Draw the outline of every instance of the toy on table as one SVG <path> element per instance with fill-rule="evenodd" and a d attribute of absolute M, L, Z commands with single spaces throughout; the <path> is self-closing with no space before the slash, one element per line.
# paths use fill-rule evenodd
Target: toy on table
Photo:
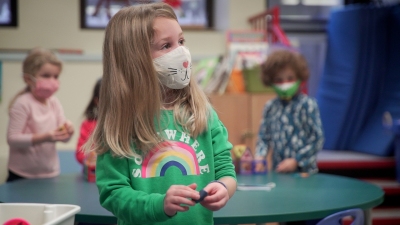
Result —
<path fill-rule="evenodd" d="M 252 174 L 253 172 L 253 162 L 254 158 L 252 153 L 251 153 L 250 149 L 246 147 L 246 148 L 241 157 L 240 158 L 240 174 Z"/>
<path fill-rule="evenodd" d="M 266 174 L 267 170 L 267 161 L 264 159 L 254 159 L 253 162 L 252 166 L 253 170 L 253 174 Z"/>
<path fill-rule="evenodd" d="M 232 157 L 235 168 L 235 171 L 238 175 L 240 172 L 240 159 L 242 155 L 246 149 L 247 147 L 244 145 L 234 145 L 232 151 Z"/>
<path fill-rule="evenodd" d="M 83 171 L 85 179 L 90 182 L 95 182 L 96 178 L 95 172 L 97 156 L 95 152 L 92 151 L 87 154 L 85 159 L 84 162 L 84 169 Z"/>
<path fill-rule="evenodd" d="M 232 150 L 235 160 L 234 165 L 238 168 L 235 172 L 242 174 L 265 174 L 267 171 L 267 165 L 266 160 L 262 160 L 254 159 L 254 157 L 250 149 L 245 145 L 235 145 Z"/>
<path fill-rule="evenodd" d="M 242 145 L 235 145 L 232 150 L 234 154 L 235 158 L 240 159 L 245 151 L 246 151 L 247 147 L 248 146 Z"/>

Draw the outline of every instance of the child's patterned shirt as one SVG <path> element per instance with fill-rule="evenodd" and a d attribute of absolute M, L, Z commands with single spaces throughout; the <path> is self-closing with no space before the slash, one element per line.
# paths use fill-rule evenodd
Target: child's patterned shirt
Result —
<path fill-rule="evenodd" d="M 273 99 L 266 104 L 263 111 L 263 115 L 259 131 L 256 149 L 256 157 L 266 157 L 268 150 L 273 150 L 273 154 L 272 158 L 273 164 L 272 168 L 275 170 L 277 165 L 286 158 L 295 158 L 298 163 L 297 172 L 303 172 L 314 173 L 318 171 L 316 159 L 318 151 L 322 148 L 324 140 L 322 126 L 318 106 L 315 99 L 303 94 L 298 94 L 291 100 L 287 102 L 283 101 L 278 98 Z"/>

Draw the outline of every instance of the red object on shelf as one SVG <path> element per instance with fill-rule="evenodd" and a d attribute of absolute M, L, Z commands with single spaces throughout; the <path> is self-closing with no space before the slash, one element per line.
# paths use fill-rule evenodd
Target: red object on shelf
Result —
<path fill-rule="evenodd" d="M 271 43 L 279 43 L 283 44 L 287 46 L 290 46 L 290 42 L 280 25 L 280 21 L 279 16 L 280 12 L 278 7 L 274 7 L 270 9 L 249 18 L 248 21 L 252 26 L 253 29 L 266 31 L 267 35 L 268 42 Z"/>
<path fill-rule="evenodd" d="M 181 7 L 182 2 L 180 1 L 182 0 L 163 0 L 163 2 L 168 4 L 174 8 L 178 8 Z"/>
<path fill-rule="evenodd" d="M 263 12 L 253 16 L 248 19 L 248 21 L 251 25 L 254 30 L 258 31 L 262 31 L 266 33 L 266 38 L 268 43 L 279 43 L 289 47 L 291 46 L 290 42 L 280 25 L 280 17 L 279 19 L 280 12 L 279 7 L 276 6 Z M 307 84 L 304 80 L 300 87 L 301 93 L 307 94 L 308 92 Z"/>

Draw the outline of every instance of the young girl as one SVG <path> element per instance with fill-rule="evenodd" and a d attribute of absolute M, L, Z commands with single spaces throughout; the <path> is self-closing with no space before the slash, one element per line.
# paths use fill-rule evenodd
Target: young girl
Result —
<path fill-rule="evenodd" d="M 24 178 L 47 178 L 57 176 L 60 172 L 60 166 L 56 146 L 57 141 L 68 142 L 74 131 L 70 122 L 65 119 L 62 106 L 57 98 L 53 94 L 58 90 L 59 84 L 59 77 L 62 67 L 62 63 L 53 53 L 45 49 L 37 48 L 30 51 L 23 63 L 23 77 L 24 81 L 27 85 L 24 90 L 17 94 L 11 102 L 9 109 L 9 120 L 7 138 L 10 149 L 9 161 L 8 165 L 9 173 L 8 181 Z"/>
<path fill-rule="evenodd" d="M 98 107 L 100 88 L 101 83 L 101 79 L 99 79 L 96 83 L 94 88 L 93 91 L 92 97 L 85 111 L 84 116 L 85 114 L 85 119 L 82 123 L 80 129 L 80 135 L 77 144 L 76 153 L 75 155 L 78 162 L 83 165 L 85 160 L 86 156 L 82 148 L 83 144 L 85 144 L 96 126 L 97 121 Z"/>
<path fill-rule="evenodd" d="M 307 80 L 309 76 L 306 60 L 299 54 L 289 50 L 277 50 L 270 54 L 265 62 L 262 66 L 262 72 L 261 76 L 264 84 L 272 86 L 278 96 L 266 104 L 264 109 L 256 147 L 256 158 L 263 159 L 267 156 L 272 156 L 272 164 L 270 168 L 278 172 L 286 173 L 291 172 L 300 172 L 305 176 L 310 173 L 314 173 L 318 171 L 316 160 L 317 153 L 322 147 L 324 138 L 322 128 L 318 107 L 316 101 L 312 98 L 299 92 L 300 83 Z M 256 168 L 256 170 L 261 170 L 264 168 Z"/>
<path fill-rule="evenodd" d="M 189 51 L 184 45 L 185 38 L 172 8 L 164 3 L 154 3 L 128 7 L 121 10 L 111 19 L 106 29 L 103 50 L 103 80 L 100 93 L 98 124 L 85 148 L 94 148 L 98 155 L 96 169 L 96 180 L 100 195 L 101 205 L 118 217 L 118 224 L 213 224 L 213 211 L 221 209 L 236 191 L 236 178 L 230 154 L 231 145 L 228 141 L 227 130 L 218 118 L 216 113 L 211 107 L 205 95 L 191 78 L 191 57 Z M 200 198 L 200 189 L 208 193 L 204 199 Z"/>

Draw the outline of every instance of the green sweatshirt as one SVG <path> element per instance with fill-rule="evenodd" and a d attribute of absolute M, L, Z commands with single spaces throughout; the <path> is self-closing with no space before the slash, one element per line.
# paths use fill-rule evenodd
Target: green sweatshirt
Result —
<path fill-rule="evenodd" d="M 213 224 L 213 213 L 199 204 L 195 205 L 185 212 L 178 212 L 174 217 L 168 217 L 164 211 L 164 195 L 171 185 L 188 185 L 195 182 L 199 191 L 210 182 L 228 176 L 236 178 L 230 152 L 232 146 L 228 139 L 228 132 L 213 110 L 208 125 L 208 129 L 195 139 L 174 126 L 173 111 L 163 111 L 161 122 L 166 125 L 163 134 L 170 145 L 154 148 L 150 153 L 143 157 L 137 154 L 132 158 L 113 157 L 110 152 L 98 156 L 96 168 L 96 181 L 100 194 L 100 202 L 103 207 L 113 213 L 118 219 L 118 225 L 137 224 L 151 224 L 176 225 L 183 224 L 200 225 Z"/>

